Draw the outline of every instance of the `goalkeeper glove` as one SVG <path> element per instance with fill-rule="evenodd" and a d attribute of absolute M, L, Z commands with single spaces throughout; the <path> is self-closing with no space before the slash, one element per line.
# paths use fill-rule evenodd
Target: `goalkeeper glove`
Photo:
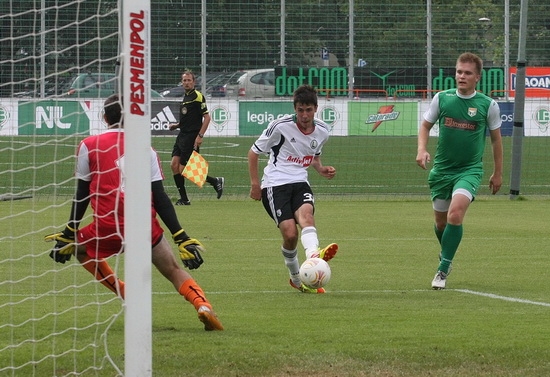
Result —
<path fill-rule="evenodd" d="M 76 247 L 75 244 L 75 235 L 76 229 L 71 228 L 67 225 L 63 231 L 45 236 L 45 241 L 56 241 L 56 243 L 49 255 L 53 259 L 57 262 L 63 264 L 71 259 L 71 257 L 75 252 Z"/>
<path fill-rule="evenodd" d="M 200 253 L 205 251 L 204 247 L 199 241 L 195 239 L 187 238 L 183 228 L 172 236 L 174 240 L 178 247 L 180 257 L 185 267 L 191 270 L 199 268 L 203 261 L 202 257 Z"/>

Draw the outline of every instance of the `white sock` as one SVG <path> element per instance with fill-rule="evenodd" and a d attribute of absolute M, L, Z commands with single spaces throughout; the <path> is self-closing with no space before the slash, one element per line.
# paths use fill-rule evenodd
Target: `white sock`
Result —
<path fill-rule="evenodd" d="M 299 269 L 300 267 L 297 255 L 297 249 L 291 250 L 287 250 L 281 246 L 281 250 L 285 261 L 285 264 L 289 272 L 290 277 L 294 285 L 301 286 L 301 281 L 299 275 Z"/>
<path fill-rule="evenodd" d="M 305 250 L 305 254 L 308 259 L 314 256 L 318 256 L 319 243 L 316 228 L 313 226 L 303 227 L 301 234 L 301 242 Z"/>

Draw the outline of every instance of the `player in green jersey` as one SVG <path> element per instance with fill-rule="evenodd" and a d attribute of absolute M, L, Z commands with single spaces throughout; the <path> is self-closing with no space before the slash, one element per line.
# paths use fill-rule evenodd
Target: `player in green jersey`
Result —
<path fill-rule="evenodd" d="M 421 168 L 426 169 L 431 157 L 427 149 L 430 131 L 437 121 L 439 125 L 439 137 L 433 166 L 429 174 L 428 182 L 430 187 L 435 219 L 435 232 L 441 246 L 440 261 L 437 272 L 432 282 L 432 289 L 444 289 L 451 264 L 462 238 L 463 232 L 463 222 L 467 209 L 475 197 L 483 177 L 483 164 L 482 159 L 485 146 L 485 136 L 488 130 L 491 141 L 494 164 L 494 169 L 489 181 L 489 187 L 493 195 L 498 192 L 502 183 L 503 150 L 500 129 L 501 124 L 500 111 L 497 103 L 489 97 L 475 90 L 481 75 L 483 61 L 476 55 L 471 53 L 464 53 L 459 56 L 456 63 L 456 88 L 440 92 L 435 95 L 423 118 L 418 135 L 418 147 L 416 161 Z"/>

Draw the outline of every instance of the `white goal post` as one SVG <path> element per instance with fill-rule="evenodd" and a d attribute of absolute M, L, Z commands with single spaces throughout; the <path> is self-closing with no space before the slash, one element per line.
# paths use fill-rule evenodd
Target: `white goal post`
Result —
<path fill-rule="evenodd" d="M 0 286 L 0 376 L 77 376 L 98 375 L 144 377 L 152 377 L 152 304 L 151 227 L 150 154 L 151 141 L 150 32 L 150 0 L 62 1 L 8 0 L 3 2 L 0 17 L 0 70 L 3 78 L 0 85 L 0 133 Z M 44 236 L 63 230 L 67 222 L 76 187 L 75 170 L 75 152 L 80 141 L 86 136 L 103 132 L 107 127 L 101 116 L 105 97 L 101 94 L 86 97 L 66 98 L 67 93 L 62 91 L 68 77 L 107 77 L 124 97 L 125 154 L 124 161 L 125 219 L 125 254 L 108 258 L 108 264 L 126 284 L 124 301 L 103 286 L 74 258 L 62 265 L 49 257 L 53 244 L 44 242 Z M 82 220 L 82 227 L 91 221 L 90 208 Z"/>
<path fill-rule="evenodd" d="M 122 90 L 124 98 L 125 154 L 125 245 L 126 249 L 125 264 L 126 271 L 125 326 L 125 376 L 152 377 L 152 340 L 151 238 L 150 204 L 151 194 L 150 184 L 143 184 L 151 181 L 151 164 L 149 151 L 151 147 L 150 115 L 151 111 L 150 84 L 150 0 L 122 0 L 122 61 L 123 69 Z"/>

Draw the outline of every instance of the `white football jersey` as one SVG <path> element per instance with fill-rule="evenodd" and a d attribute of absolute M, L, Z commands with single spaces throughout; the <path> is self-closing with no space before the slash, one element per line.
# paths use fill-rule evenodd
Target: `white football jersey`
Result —
<path fill-rule="evenodd" d="M 261 188 L 270 187 L 299 182 L 308 182 L 308 176 L 307 169 L 312 162 L 314 157 L 321 155 L 321 151 L 329 136 L 329 128 L 327 124 L 315 117 L 314 122 L 315 128 L 311 134 L 305 134 L 297 127 L 295 115 L 288 115 L 271 122 L 251 148 L 254 153 L 268 155 L 269 159 L 262 178 Z"/>

